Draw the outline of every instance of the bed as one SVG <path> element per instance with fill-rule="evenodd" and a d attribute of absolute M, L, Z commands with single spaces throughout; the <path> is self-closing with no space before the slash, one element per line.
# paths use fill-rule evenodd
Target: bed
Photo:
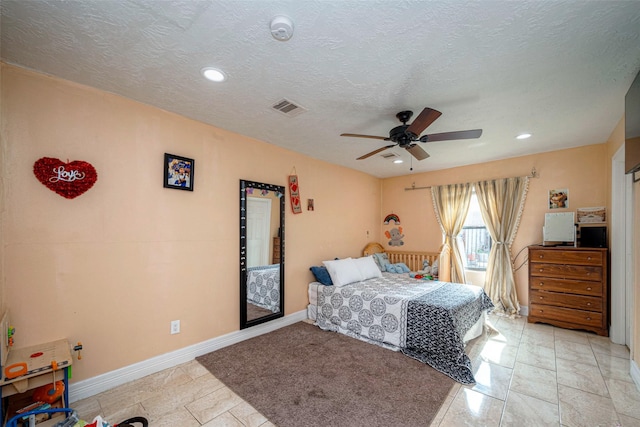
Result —
<path fill-rule="evenodd" d="M 336 332 L 402 352 L 407 355 L 428 364 L 460 383 L 471 384 L 475 382 L 470 361 L 464 349 L 466 342 L 482 334 L 486 312 L 494 307 L 483 289 L 477 286 L 453 283 L 437 280 L 418 280 L 407 274 L 382 273 L 378 270 L 379 276 L 352 283 L 328 286 L 317 282 L 310 283 L 308 290 L 310 304 L 308 310 L 309 317 L 322 329 Z M 403 252 L 401 256 L 412 256 L 416 258 L 414 268 L 423 264 L 418 253 Z M 440 254 L 428 253 L 437 260 Z M 363 253 L 368 254 L 369 245 Z"/>
<path fill-rule="evenodd" d="M 278 264 L 264 266 L 250 267 L 247 270 L 247 301 L 257 306 L 268 310 L 274 313 L 280 313 L 280 265 Z"/>

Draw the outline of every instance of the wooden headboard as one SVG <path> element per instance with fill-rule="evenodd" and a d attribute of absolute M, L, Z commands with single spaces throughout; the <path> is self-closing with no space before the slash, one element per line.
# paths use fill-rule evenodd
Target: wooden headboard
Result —
<path fill-rule="evenodd" d="M 411 251 L 405 251 L 385 250 L 383 246 L 375 241 L 366 245 L 363 251 L 363 256 L 367 256 L 379 253 L 386 252 L 391 263 L 397 263 L 401 262 L 406 264 L 412 271 L 417 271 L 422 270 L 423 260 L 428 260 L 431 266 L 437 258 L 439 261 L 439 275 L 438 279 L 442 281 L 449 281 L 450 277 L 449 250 L 443 251 L 442 246 L 439 252 Z"/>

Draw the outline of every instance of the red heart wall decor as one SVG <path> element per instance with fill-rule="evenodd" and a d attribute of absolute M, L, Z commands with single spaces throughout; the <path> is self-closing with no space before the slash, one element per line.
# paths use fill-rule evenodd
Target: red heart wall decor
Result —
<path fill-rule="evenodd" d="M 295 215 L 302 212 L 299 193 L 299 187 L 297 175 L 289 175 L 289 182 L 290 198 L 292 210 Z"/>
<path fill-rule="evenodd" d="M 72 199 L 81 195 L 91 188 L 97 180 L 97 173 L 94 167 L 90 163 L 83 161 L 64 162 L 54 158 L 44 157 L 34 162 L 34 174 L 41 183 L 51 190 L 68 199 Z"/>

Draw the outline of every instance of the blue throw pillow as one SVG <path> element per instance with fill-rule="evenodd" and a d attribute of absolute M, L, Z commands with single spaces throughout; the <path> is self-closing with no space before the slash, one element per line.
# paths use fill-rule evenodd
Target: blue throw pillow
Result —
<path fill-rule="evenodd" d="M 311 266 L 310 269 L 317 281 L 324 285 L 332 287 L 333 283 L 326 267 L 322 266 Z"/>
<path fill-rule="evenodd" d="M 383 271 L 388 271 L 386 266 L 390 265 L 389 259 L 387 254 L 383 252 L 384 253 L 377 253 L 373 254 L 373 256 L 374 260 L 382 272 Z"/>

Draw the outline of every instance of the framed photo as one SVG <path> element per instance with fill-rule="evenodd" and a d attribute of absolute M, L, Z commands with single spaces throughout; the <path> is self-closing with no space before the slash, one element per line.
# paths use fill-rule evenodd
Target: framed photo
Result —
<path fill-rule="evenodd" d="M 194 179 L 194 160 L 188 158 L 166 153 L 164 155 L 164 187 L 169 188 L 189 191 L 193 191 Z"/>
<path fill-rule="evenodd" d="M 589 223 L 602 223 L 606 222 L 606 207 L 602 206 L 603 207 L 597 207 L 577 208 L 576 213 L 577 218 L 577 222 L 582 224 Z"/>
<path fill-rule="evenodd" d="M 555 189 L 549 190 L 548 207 L 549 209 L 568 208 L 569 206 L 568 193 L 568 189 Z"/>

